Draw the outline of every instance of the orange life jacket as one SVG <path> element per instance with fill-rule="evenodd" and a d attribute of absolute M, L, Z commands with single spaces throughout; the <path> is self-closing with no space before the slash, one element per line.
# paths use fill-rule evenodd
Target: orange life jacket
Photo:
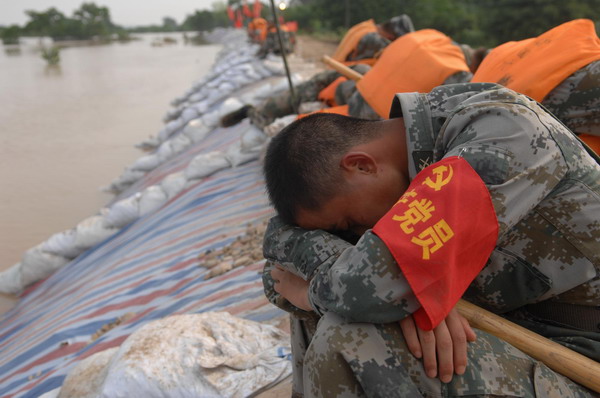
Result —
<path fill-rule="evenodd" d="M 343 82 L 348 80 L 345 76 L 340 76 L 325 88 L 319 92 L 318 96 L 318 100 L 319 100 L 325 103 L 329 106 L 336 106 L 337 104 L 335 101 L 335 93 L 338 86 Z"/>
<path fill-rule="evenodd" d="M 357 89 L 368 104 L 383 118 L 387 118 L 395 94 L 401 92 L 429 92 L 435 87 L 440 85 L 451 75 L 460 71 L 470 71 L 462 51 L 449 37 L 438 31 L 430 29 L 425 29 L 403 35 L 391 43 L 383 52 L 377 63 L 357 84 Z"/>
<path fill-rule="evenodd" d="M 580 133 L 579 138 L 587 144 L 596 154 L 600 155 L 600 136 L 595 136 L 587 134 L 581 134 Z"/>
<path fill-rule="evenodd" d="M 360 23 L 350 28 L 338 46 L 332 58 L 340 62 L 344 62 L 351 53 L 355 51 L 360 40 L 363 36 L 369 33 L 377 32 L 377 27 L 373 19 L 368 20 Z"/>
<path fill-rule="evenodd" d="M 473 78 L 472 82 L 492 82 L 501 84 L 516 91 L 527 95 L 541 103 L 545 96 L 570 75 L 592 62 L 600 59 L 600 40 L 597 36 L 593 21 L 586 19 L 578 19 L 560 25 L 548 31 L 537 37 L 515 42 L 508 42 L 493 49 L 480 65 Z"/>

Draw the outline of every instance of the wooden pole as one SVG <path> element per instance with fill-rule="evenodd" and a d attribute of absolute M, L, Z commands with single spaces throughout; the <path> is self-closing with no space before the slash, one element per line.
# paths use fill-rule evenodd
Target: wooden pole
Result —
<path fill-rule="evenodd" d="M 555 371 L 596 392 L 600 392 L 600 363 L 595 361 L 565 347 L 529 330 L 464 300 L 459 300 L 456 307 L 459 313 L 468 320 L 470 325 L 502 339 L 528 355 L 543 363 Z M 362 75 L 328 56 L 323 56 L 323 62 L 350 79 L 357 81 L 361 79 Z"/>

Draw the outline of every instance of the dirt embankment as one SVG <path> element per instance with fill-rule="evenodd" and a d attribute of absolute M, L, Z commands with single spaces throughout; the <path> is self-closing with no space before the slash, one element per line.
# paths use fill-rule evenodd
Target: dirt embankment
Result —
<path fill-rule="evenodd" d="M 319 40 L 307 35 L 297 35 L 297 43 L 295 53 L 298 57 L 302 58 L 308 61 L 317 63 L 324 67 L 325 66 L 321 61 L 322 55 L 332 55 L 337 47 L 337 42 Z"/>

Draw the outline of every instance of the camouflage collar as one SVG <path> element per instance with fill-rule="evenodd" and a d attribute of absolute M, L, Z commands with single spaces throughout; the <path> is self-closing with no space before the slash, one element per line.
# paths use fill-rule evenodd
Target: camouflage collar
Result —
<path fill-rule="evenodd" d="M 406 128 L 406 136 L 409 164 L 409 178 L 411 180 L 424 168 L 433 163 L 433 155 L 435 140 L 439 131 L 434 132 L 432 120 L 431 108 L 426 94 L 418 93 L 401 93 L 395 95 L 390 112 L 390 118 L 403 117 Z"/>

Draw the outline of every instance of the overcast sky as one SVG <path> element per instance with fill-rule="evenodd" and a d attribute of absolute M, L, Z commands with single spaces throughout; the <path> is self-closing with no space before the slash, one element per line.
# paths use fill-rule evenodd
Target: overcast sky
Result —
<path fill-rule="evenodd" d="M 162 24 L 162 18 L 166 16 L 172 17 L 181 23 L 187 15 L 192 13 L 196 10 L 210 9 L 215 0 L 0 0 L 0 25 L 17 24 L 21 26 L 29 20 L 23 11 L 27 10 L 44 11 L 51 7 L 55 7 L 64 14 L 70 17 L 75 9 L 79 8 L 83 2 L 93 2 L 99 6 L 105 6 L 109 8 L 112 22 L 118 25 L 127 26 Z"/>

